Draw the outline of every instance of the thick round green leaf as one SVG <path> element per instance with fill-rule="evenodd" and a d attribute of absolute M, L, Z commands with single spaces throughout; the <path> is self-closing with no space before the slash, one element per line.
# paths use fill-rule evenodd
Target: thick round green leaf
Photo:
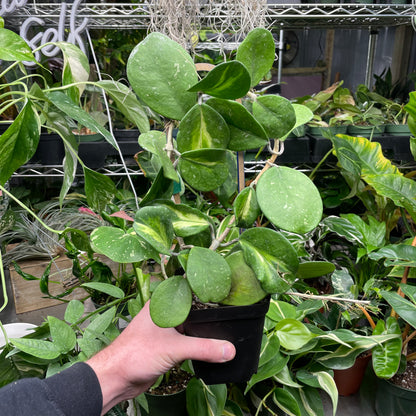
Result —
<path fill-rule="evenodd" d="M 229 295 L 221 301 L 222 304 L 229 305 L 249 305 L 257 302 L 264 298 L 267 294 L 261 287 L 260 283 L 252 269 L 247 264 L 244 259 L 243 251 L 236 251 L 225 258 L 231 270 L 231 289 Z"/>
<path fill-rule="evenodd" d="M 253 87 L 259 83 L 272 67 L 275 59 L 275 44 L 273 36 L 267 29 L 261 28 L 256 28 L 248 33 L 248 34 L 237 50 L 236 59 L 245 65 L 249 72 L 251 77 L 251 87 Z"/>
<path fill-rule="evenodd" d="M 228 61 L 220 64 L 216 66 L 199 82 L 188 90 L 191 92 L 202 92 L 218 98 L 231 99 L 235 99 L 240 98 L 246 95 L 250 88 L 251 81 L 250 76 L 245 66 L 241 63 L 237 61 Z"/>
<path fill-rule="evenodd" d="M 153 110 L 167 118 L 180 120 L 196 102 L 197 95 L 187 90 L 198 81 L 196 69 L 191 57 L 181 46 L 163 34 L 154 32 L 150 34 L 134 48 L 127 62 L 127 77 L 133 89 L 141 100 Z"/>
<path fill-rule="evenodd" d="M 161 253 L 169 255 L 173 240 L 174 235 L 170 210 L 163 206 L 147 206 L 138 210 L 135 216 L 133 227 L 137 234 L 149 243 L 156 250 Z"/>
<path fill-rule="evenodd" d="M 256 219 L 260 214 L 260 210 L 259 206 L 257 202 L 256 193 L 253 187 L 247 187 L 242 190 L 237 196 L 234 201 L 233 205 L 234 211 L 236 218 L 236 223 L 238 227 L 247 228 L 251 227 Z"/>
<path fill-rule="evenodd" d="M 193 291 L 202 302 L 220 302 L 229 294 L 231 287 L 231 270 L 225 259 L 219 254 L 209 249 L 201 247 L 193 247 L 189 253 L 186 270 L 187 279 Z"/>
<path fill-rule="evenodd" d="M 52 339 L 55 346 L 64 354 L 70 351 L 75 347 L 76 343 L 76 335 L 73 329 L 66 323 L 57 318 L 52 316 L 48 316 L 48 321 Z"/>
<path fill-rule="evenodd" d="M 296 116 L 295 111 L 290 101 L 283 97 L 275 95 L 265 95 L 257 98 L 257 99 L 253 104 L 253 115 L 265 130 L 269 138 L 278 139 L 282 138 L 293 129 L 296 123 Z"/>
<path fill-rule="evenodd" d="M 309 108 L 304 105 L 300 104 L 292 104 L 293 110 L 294 108 L 296 118 L 296 122 L 294 126 L 292 127 L 291 131 L 309 122 L 313 117 L 313 113 Z M 286 139 L 290 132 L 288 132 L 286 136 L 285 136 L 279 139 L 282 140 L 282 141 Z"/>
<path fill-rule="evenodd" d="M 226 123 L 219 113 L 209 106 L 205 104 L 201 105 L 197 104 L 189 111 L 181 121 L 177 137 L 177 144 L 179 152 L 194 150 L 205 148 L 211 148 L 226 149 L 229 141 L 229 130 Z"/>
<path fill-rule="evenodd" d="M 240 244 L 243 250 L 245 260 L 249 266 L 253 269 L 264 290 L 269 293 L 282 293 L 286 291 L 294 280 L 296 271 L 299 263 L 296 251 L 288 240 L 281 234 L 271 229 L 260 227 L 249 229 L 243 232 L 240 238 Z"/>
<path fill-rule="evenodd" d="M 30 48 L 26 42 L 19 35 L 12 31 L 4 28 L 0 28 L 0 59 L 6 61 L 24 61 L 37 62 Z"/>
<path fill-rule="evenodd" d="M 138 262 L 152 258 L 156 260 L 159 258 L 158 253 L 151 248 L 148 244 L 131 231 L 127 233 L 121 229 L 107 226 L 96 228 L 91 234 L 91 244 L 95 252 L 106 255 L 108 257 L 112 260 L 119 263 L 129 263 Z"/>
<path fill-rule="evenodd" d="M 268 169 L 260 178 L 257 185 L 257 199 L 260 207 L 265 216 L 277 227 L 291 232 L 300 233 L 305 233 L 315 228 L 321 219 L 323 211 L 323 204 L 318 190 L 311 180 L 304 173 L 288 167 L 279 166 Z"/>
<path fill-rule="evenodd" d="M 191 308 L 192 302 L 192 293 L 188 283 L 182 276 L 173 276 L 161 282 L 156 288 L 151 298 L 150 305 L 150 312 L 153 322 L 160 327 L 175 327 L 183 323 L 187 317 Z"/>
<path fill-rule="evenodd" d="M 170 179 L 165 176 L 163 168 L 162 167 L 159 171 L 150 188 L 142 199 L 138 205 L 142 207 L 152 203 L 158 199 L 167 199 L 171 197 L 173 193 L 174 187 L 174 182 Z"/>
<path fill-rule="evenodd" d="M 207 104 L 215 109 L 224 119 L 229 126 L 230 136 L 230 140 L 228 146 L 229 149 L 235 151 L 242 151 L 257 148 L 264 146 L 268 143 L 268 137 L 263 127 L 243 105 L 237 102 L 218 98 L 212 98 L 207 101 Z"/>
<path fill-rule="evenodd" d="M 201 149 L 183 153 L 179 161 L 179 170 L 182 177 L 191 187 L 201 191 L 210 191 L 217 188 L 224 183 L 228 176 L 228 170 L 227 151 L 220 149 Z"/>

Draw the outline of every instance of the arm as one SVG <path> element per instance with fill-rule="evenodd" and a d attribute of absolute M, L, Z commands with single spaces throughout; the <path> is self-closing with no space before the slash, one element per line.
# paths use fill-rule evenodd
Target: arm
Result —
<path fill-rule="evenodd" d="M 87 361 L 96 374 L 100 384 L 103 398 L 103 407 L 102 414 L 121 401 L 133 398 L 145 391 L 153 384 L 159 376 L 165 373 L 176 364 L 186 359 L 193 359 L 212 362 L 224 362 L 232 359 L 236 353 L 233 345 L 227 341 L 189 337 L 181 334 L 175 328 L 160 328 L 151 321 L 148 302 L 142 310 L 112 344 Z"/>

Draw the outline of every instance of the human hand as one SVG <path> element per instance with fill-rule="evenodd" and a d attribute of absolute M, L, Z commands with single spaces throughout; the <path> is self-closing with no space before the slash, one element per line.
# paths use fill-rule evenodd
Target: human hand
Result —
<path fill-rule="evenodd" d="M 149 306 L 149 301 L 116 340 L 102 351 L 87 361 L 97 375 L 103 395 L 103 414 L 116 404 L 120 402 L 137 396 L 152 386 L 159 376 L 165 373 L 177 364 L 187 359 L 221 363 L 231 360 L 235 355 L 235 347 L 228 341 L 191 337 L 183 335 L 173 328 L 161 328 L 154 324 L 150 317 Z"/>

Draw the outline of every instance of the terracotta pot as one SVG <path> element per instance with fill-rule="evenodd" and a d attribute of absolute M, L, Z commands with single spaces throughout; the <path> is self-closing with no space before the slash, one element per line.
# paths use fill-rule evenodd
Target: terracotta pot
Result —
<path fill-rule="evenodd" d="M 334 378 L 338 391 L 339 395 L 344 396 L 348 396 L 356 393 L 359 389 L 367 366 L 371 358 L 371 354 L 363 356 L 359 356 L 356 360 L 353 366 L 349 368 L 341 370 L 334 370 Z"/>

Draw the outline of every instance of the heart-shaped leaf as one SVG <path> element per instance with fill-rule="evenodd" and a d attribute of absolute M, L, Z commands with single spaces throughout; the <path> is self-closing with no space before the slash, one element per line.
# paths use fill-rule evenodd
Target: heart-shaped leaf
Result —
<path fill-rule="evenodd" d="M 137 234 L 147 241 L 154 248 L 161 253 L 169 255 L 174 234 L 173 229 L 170 210 L 163 206 L 146 206 L 138 210 L 135 216 L 133 227 Z"/>
<path fill-rule="evenodd" d="M 193 247 L 189 253 L 186 270 L 187 279 L 193 291 L 202 302 L 220 302 L 229 294 L 231 287 L 231 271 L 229 265 L 221 255 L 209 249 L 201 247 Z"/>
<path fill-rule="evenodd" d="M 220 64 L 216 66 L 199 82 L 189 89 L 190 92 L 202 92 L 218 98 L 231 99 L 235 99 L 240 98 L 246 95 L 250 88 L 251 82 L 250 75 L 244 65 L 237 61 L 228 61 Z"/>
<path fill-rule="evenodd" d="M 256 193 L 253 187 L 246 187 L 238 194 L 234 201 L 233 205 L 234 211 L 236 218 L 236 223 L 238 227 L 247 228 L 251 227 L 256 219 L 260 214 L 260 210 L 259 206 L 257 202 Z"/>
<path fill-rule="evenodd" d="M 275 95 L 265 95 L 257 98 L 257 100 L 253 102 L 253 114 L 256 119 L 264 128 L 269 138 L 279 139 L 284 137 L 292 130 L 296 123 L 296 116 L 295 111 L 290 101 L 283 97 Z"/>
<path fill-rule="evenodd" d="M 59 349 L 62 354 L 64 354 L 70 351 L 75 347 L 76 343 L 76 335 L 73 329 L 66 323 L 57 318 L 52 316 L 48 316 L 48 321 L 52 339 L 55 346 Z"/>
<path fill-rule="evenodd" d="M 143 261 L 151 258 L 158 261 L 159 257 L 158 253 L 151 248 L 149 244 L 144 241 L 132 232 L 125 232 L 121 229 L 114 227 L 104 226 L 96 229 L 91 233 L 91 244 L 95 252 L 106 256 L 117 263 L 130 263 Z"/>
<path fill-rule="evenodd" d="M 289 350 L 295 350 L 300 348 L 317 336 L 311 332 L 304 324 L 297 320 L 288 318 L 282 320 L 278 322 L 275 328 L 276 335 L 278 336 L 281 345 L 285 348 Z"/>
<path fill-rule="evenodd" d="M 201 191 L 210 191 L 217 188 L 224 183 L 228 176 L 228 172 L 227 151 L 220 149 L 201 149 L 183 153 L 179 161 L 179 170 L 183 179 L 192 187 Z"/>
<path fill-rule="evenodd" d="M 291 232 L 300 233 L 305 233 L 315 228 L 321 219 L 323 211 L 323 204 L 318 190 L 311 180 L 303 173 L 292 168 L 280 166 L 268 169 L 260 178 L 256 189 L 258 202 L 261 209 L 264 214 L 275 226 Z"/>
<path fill-rule="evenodd" d="M 111 178 L 105 175 L 98 172 L 92 170 L 84 166 L 83 169 L 85 181 L 85 191 L 87 198 L 88 205 L 94 210 L 100 212 L 104 209 L 109 202 L 113 199 L 117 191 L 116 187 L 114 183 Z"/>
<path fill-rule="evenodd" d="M 61 353 L 59 347 L 53 343 L 49 341 L 34 339 L 20 338 L 14 339 L 12 338 L 8 340 L 17 348 L 21 351 L 28 354 L 36 357 L 47 360 L 53 360 L 59 357 Z"/>
<path fill-rule="evenodd" d="M 229 149 L 235 151 L 242 151 L 261 147 L 266 145 L 268 141 L 268 137 L 263 127 L 243 105 L 234 101 L 226 100 L 218 98 L 212 98 L 207 101 L 207 104 L 215 109 L 223 118 L 229 126 L 230 136 L 230 140 L 228 146 Z"/>
<path fill-rule="evenodd" d="M 273 36 L 267 29 L 261 28 L 252 29 L 237 49 L 236 59 L 245 65 L 249 72 L 251 77 L 251 87 L 253 87 L 259 83 L 272 67 L 275 59 L 275 44 Z"/>
<path fill-rule="evenodd" d="M 161 33 L 154 32 L 149 35 L 133 49 L 127 63 L 127 77 L 133 89 L 141 100 L 156 112 L 168 118 L 180 120 L 196 102 L 197 95 L 187 90 L 198 81 L 198 77 L 193 60 L 187 52 L 180 45 Z"/>
<path fill-rule="evenodd" d="M 169 198 L 172 196 L 174 188 L 174 182 L 170 179 L 166 178 L 163 172 L 163 169 L 160 169 L 158 173 L 151 186 L 151 187 L 142 199 L 138 205 L 142 207 L 147 205 L 158 199 L 164 199 Z"/>
<path fill-rule="evenodd" d="M 0 30 L 0 59 L 6 61 L 24 61 L 37 62 L 33 54 L 31 49 L 21 36 L 10 30 L 6 29 L 2 27 Z"/>
<path fill-rule="evenodd" d="M 201 105 L 197 104 L 189 111 L 181 121 L 177 137 L 177 144 L 179 152 L 194 150 L 205 148 L 211 148 L 226 149 L 229 141 L 229 130 L 226 123 L 219 113 L 209 106 L 205 104 Z"/>
<path fill-rule="evenodd" d="M 186 279 L 181 276 L 173 276 L 159 283 L 151 297 L 150 306 L 150 312 L 153 322 L 160 327 L 176 327 L 184 322 L 188 315 L 192 305 L 192 292 Z"/>
<path fill-rule="evenodd" d="M 243 250 L 245 260 L 249 266 L 253 269 L 264 290 L 269 293 L 281 293 L 287 290 L 295 278 L 295 274 L 299 263 L 296 251 L 288 240 L 282 234 L 271 229 L 258 227 L 246 230 L 241 234 L 240 243 Z"/>

